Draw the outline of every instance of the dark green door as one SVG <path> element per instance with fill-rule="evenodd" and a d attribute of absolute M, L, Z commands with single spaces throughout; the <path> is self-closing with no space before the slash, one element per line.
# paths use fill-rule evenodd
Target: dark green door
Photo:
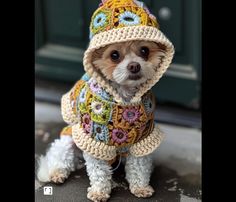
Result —
<path fill-rule="evenodd" d="M 89 23 L 92 14 L 100 2 L 100 0 L 36 0 L 36 15 L 35 19 L 36 31 L 35 42 L 36 44 L 35 63 L 36 76 L 44 77 L 50 79 L 56 79 L 65 82 L 76 82 L 84 72 L 82 64 L 83 53 L 88 44 L 89 38 Z M 173 43 L 176 49 L 176 54 L 172 64 L 166 74 L 154 88 L 154 90 L 158 98 L 159 102 L 166 102 L 175 103 L 198 109 L 200 101 L 201 71 L 201 0 L 143 0 L 157 17 L 162 30 Z"/>

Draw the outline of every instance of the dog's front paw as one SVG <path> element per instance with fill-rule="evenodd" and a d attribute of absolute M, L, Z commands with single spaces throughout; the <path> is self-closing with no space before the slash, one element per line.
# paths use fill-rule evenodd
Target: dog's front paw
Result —
<path fill-rule="evenodd" d="M 61 183 L 63 183 L 68 176 L 68 172 L 64 169 L 58 169 L 54 170 L 52 173 L 51 171 L 50 177 L 50 181 L 58 184 Z"/>
<path fill-rule="evenodd" d="M 110 197 L 110 195 L 104 192 L 98 192 L 90 190 L 89 192 L 88 190 L 87 198 L 94 202 L 106 202 Z"/>
<path fill-rule="evenodd" d="M 133 186 L 135 187 L 130 187 L 130 189 L 131 193 L 135 195 L 135 196 L 140 198 L 140 197 L 144 198 L 151 197 L 155 191 L 154 190 L 149 184 L 148 186 L 144 187 L 139 187 Z"/>

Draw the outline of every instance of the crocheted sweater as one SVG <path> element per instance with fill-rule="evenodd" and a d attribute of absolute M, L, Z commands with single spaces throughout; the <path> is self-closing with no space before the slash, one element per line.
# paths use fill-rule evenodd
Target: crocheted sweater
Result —
<path fill-rule="evenodd" d="M 94 78 L 89 78 L 86 73 L 75 85 L 70 92 L 63 96 L 62 101 L 62 115 L 65 121 L 70 124 L 70 125 L 62 130 L 61 135 L 72 135 L 77 146 L 97 158 L 105 160 L 111 160 L 116 157 L 117 154 L 131 153 L 136 156 L 141 156 L 149 154 L 161 143 L 162 135 L 158 127 L 154 125 L 154 120 L 155 98 L 151 91 L 149 91 L 143 95 L 140 102 L 128 104 L 116 102 L 112 96 L 96 82 Z"/>
<path fill-rule="evenodd" d="M 159 80 L 166 71 L 170 64 L 174 55 L 174 46 L 159 28 L 156 17 L 151 13 L 144 3 L 136 0 L 103 0 L 91 18 L 90 29 L 90 42 L 88 47 L 84 53 L 83 63 L 85 71 L 91 78 L 86 75 L 76 83 L 72 90 L 62 97 L 62 115 L 64 119 L 69 125 L 62 131 L 62 135 L 72 135 L 74 141 L 80 149 L 99 159 L 108 160 L 112 160 L 116 155 L 124 152 L 136 156 L 143 156 L 151 153 L 158 147 L 162 139 L 162 134 L 157 125 L 154 125 L 154 112 L 155 106 L 154 97 L 150 90 Z M 94 51 L 111 44 L 134 40 L 145 41 L 151 41 L 162 45 L 164 54 L 153 76 L 140 86 L 138 91 L 132 98 L 129 104 L 125 103 L 117 91 L 104 76 L 93 64 L 93 55 Z"/>

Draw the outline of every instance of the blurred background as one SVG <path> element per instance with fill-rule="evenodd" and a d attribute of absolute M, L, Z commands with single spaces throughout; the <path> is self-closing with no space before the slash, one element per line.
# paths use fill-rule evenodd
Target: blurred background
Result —
<path fill-rule="evenodd" d="M 197 198 L 201 198 L 199 190 L 200 183 L 201 151 L 201 70 L 202 66 L 201 59 L 201 0 L 143 0 L 150 10 L 156 16 L 162 31 L 171 40 L 175 47 L 176 52 L 172 64 L 165 74 L 153 89 L 157 99 L 157 106 L 155 120 L 161 124 L 163 129 L 168 135 L 165 142 L 156 155 L 161 165 L 173 169 L 178 175 L 186 169 L 192 174 L 196 174 L 197 177 L 190 179 L 191 183 L 189 187 L 193 187 L 193 180 L 198 186 L 188 192 Z M 36 130 L 35 134 L 36 148 L 36 155 L 45 153 L 46 148 L 51 141 L 57 137 L 61 127 L 65 125 L 60 114 L 60 100 L 62 95 L 67 92 L 73 85 L 84 73 L 82 62 L 83 58 L 83 54 L 89 42 L 89 25 L 92 14 L 97 8 L 101 0 L 35 0 L 35 113 Z M 175 196 L 170 200 L 163 201 L 180 201 L 173 199 L 177 197 Z"/>

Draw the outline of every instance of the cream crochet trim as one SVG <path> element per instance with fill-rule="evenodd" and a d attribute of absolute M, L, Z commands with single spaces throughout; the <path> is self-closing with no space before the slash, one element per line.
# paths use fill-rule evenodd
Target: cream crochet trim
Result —
<path fill-rule="evenodd" d="M 77 147 L 95 157 L 96 158 L 103 160 L 111 160 L 116 157 L 116 147 L 114 146 L 109 146 L 102 142 L 97 142 L 92 138 L 89 135 L 85 134 L 83 130 L 80 126 L 80 124 L 75 124 L 77 125 L 72 126 L 72 136 Z"/>
<path fill-rule="evenodd" d="M 75 124 L 77 125 L 72 126 L 72 136 L 77 147 L 95 157 L 96 158 L 103 160 L 111 160 L 115 158 L 117 154 L 116 153 L 116 149 L 118 149 L 114 146 L 109 146 L 102 142 L 97 142 L 92 138 L 89 135 L 85 134 L 83 130 L 80 126 L 80 124 Z M 163 138 L 163 133 L 162 133 L 157 125 L 155 125 L 155 127 L 152 133 L 147 137 L 139 142 L 135 144 L 130 147 L 130 154 L 137 157 L 144 156 L 149 154 L 153 152 L 160 144 Z"/>
<path fill-rule="evenodd" d="M 99 85 L 105 89 L 109 93 L 113 96 L 116 102 L 123 102 L 122 98 L 118 94 L 116 90 L 112 88 L 108 81 L 103 77 L 101 73 L 97 72 L 93 66 L 91 61 L 92 59 L 92 54 L 94 50 L 105 46 L 110 44 L 135 40 L 142 40 L 151 41 L 163 44 L 166 48 L 165 56 L 162 61 L 159 68 L 158 67 L 158 72 L 154 75 L 152 79 L 148 81 L 140 87 L 140 90 L 136 94 L 131 101 L 132 103 L 140 101 L 143 94 L 144 94 L 153 86 L 157 83 L 169 66 L 172 60 L 174 53 L 174 48 L 171 42 L 167 38 L 161 31 L 154 27 L 148 26 L 130 26 L 111 30 L 97 34 L 93 37 L 90 43 L 88 48 L 85 52 L 83 61 L 84 67 L 86 72 L 97 81 Z"/>
<path fill-rule="evenodd" d="M 61 101 L 61 112 L 63 119 L 66 123 L 70 125 L 73 124 L 79 123 L 79 119 L 77 117 L 79 117 L 79 113 L 78 112 L 78 116 L 76 116 L 72 110 L 71 102 L 70 98 L 70 94 L 74 89 L 73 87 L 72 90 L 67 93 L 66 94 L 62 96 Z"/>
<path fill-rule="evenodd" d="M 161 131 L 157 125 L 155 125 L 155 127 L 152 133 L 147 137 L 139 142 L 136 143 L 130 147 L 130 154 L 134 156 L 139 157 L 147 155 L 153 152 L 159 146 L 162 141 L 164 137 L 164 135 L 162 131 Z"/>

